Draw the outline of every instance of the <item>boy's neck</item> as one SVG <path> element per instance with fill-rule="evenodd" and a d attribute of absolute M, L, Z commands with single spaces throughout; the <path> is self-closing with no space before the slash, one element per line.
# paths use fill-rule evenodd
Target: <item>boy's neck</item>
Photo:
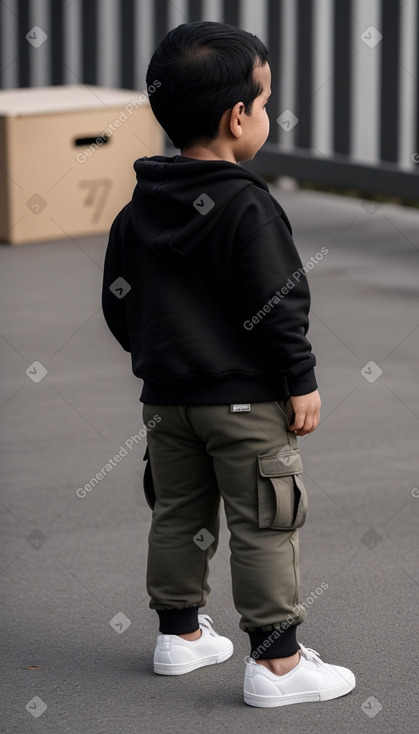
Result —
<path fill-rule="evenodd" d="M 215 144 L 207 148 L 199 145 L 193 146 L 186 149 L 181 149 L 181 154 L 182 156 L 200 160 L 218 160 L 230 162 L 236 164 L 238 163 L 232 151 L 227 148 L 227 146 L 217 145 Z"/>

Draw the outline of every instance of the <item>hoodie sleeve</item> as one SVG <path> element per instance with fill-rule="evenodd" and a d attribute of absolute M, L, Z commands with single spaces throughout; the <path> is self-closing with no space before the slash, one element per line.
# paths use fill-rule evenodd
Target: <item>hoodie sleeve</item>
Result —
<path fill-rule="evenodd" d="M 105 320 L 110 330 L 125 351 L 131 351 L 126 311 L 126 298 L 130 296 L 128 290 L 129 285 L 126 280 L 117 281 L 121 277 L 121 224 L 124 210 L 122 210 L 113 222 L 110 232 L 108 244 L 105 256 L 102 292 L 102 308 Z"/>
<path fill-rule="evenodd" d="M 240 230 L 242 235 L 235 246 L 235 269 L 239 291 L 241 295 L 241 309 L 245 319 L 243 326 L 251 334 L 272 365 L 272 370 L 277 371 L 286 377 L 290 395 L 304 395 L 316 390 L 317 384 L 314 369 L 316 360 L 306 335 L 309 326 L 310 292 L 306 276 L 291 234 L 291 229 L 285 214 L 276 202 L 278 208 L 253 206 L 241 223 Z"/>

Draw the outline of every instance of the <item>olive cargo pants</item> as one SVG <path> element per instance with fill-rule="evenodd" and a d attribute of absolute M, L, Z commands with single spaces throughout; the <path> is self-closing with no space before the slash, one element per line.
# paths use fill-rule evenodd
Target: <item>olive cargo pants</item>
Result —
<path fill-rule="evenodd" d="M 232 587 L 235 606 L 241 616 L 240 628 L 250 634 L 253 648 L 270 630 L 281 630 L 274 641 L 270 636 L 271 648 L 263 657 L 286 656 L 296 651 L 295 626 L 304 621 L 306 610 L 298 604 L 299 568 L 298 528 L 304 524 L 308 498 L 300 476 L 303 470 L 296 436 L 290 430 L 286 410 L 292 403 L 271 401 L 246 405 L 143 405 L 143 421 L 155 426 L 146 435 L 156 498 L 149 537 L 147 584 L 151 607 L 160 613 L 160 622 L 166 614 L 164 633 L 182 634 L 190 629 L 167 629 L 167 610 L 196 610 L 205 605 L 210 589 L 208 582 L 209 562 L 218 545 L 220 495 L 223 499 L 230 536 Z M 288 645 L 290 627 L 293 628 L 294 642 Z M 156 413 L 162 420 L 155 424 Z"/>

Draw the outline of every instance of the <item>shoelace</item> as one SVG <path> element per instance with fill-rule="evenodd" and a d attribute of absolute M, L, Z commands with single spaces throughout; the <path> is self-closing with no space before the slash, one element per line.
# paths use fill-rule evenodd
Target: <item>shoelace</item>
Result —
<path fill-rule="evenodd" d="M 301 654 L 309 661 L 315 662 L 319 667 L 325 666 L 320 657 L 319 653 L 313 649 L 304 647 L 300 642 L 300 648 Z"/>
<path fill-rule="evenodd" d="M 213 624 L 213 620 L 208 616 L 210 615 L 203 614 L 199 614 L 198 617 L 199 625 L 204 627 L 208 629 L 210 633 L 215 637 L 217 633 L 213 629 L 211 625 Z"/>

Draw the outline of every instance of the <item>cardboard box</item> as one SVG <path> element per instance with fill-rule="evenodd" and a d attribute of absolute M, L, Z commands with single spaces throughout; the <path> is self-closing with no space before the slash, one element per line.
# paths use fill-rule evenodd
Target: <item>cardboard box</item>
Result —
<path fill-rule="evenodd" d="M 71 85 L 0 91 L 0 241 L 15 244 L 39 240 L 56 239 L 107 232 L 118 211 L 130 200 L 136 181 L 133 163 L 139 157 L 163 154 L 163 133 L 153 115 L 144 91 L 117 90 L 83 85 Z"/>

